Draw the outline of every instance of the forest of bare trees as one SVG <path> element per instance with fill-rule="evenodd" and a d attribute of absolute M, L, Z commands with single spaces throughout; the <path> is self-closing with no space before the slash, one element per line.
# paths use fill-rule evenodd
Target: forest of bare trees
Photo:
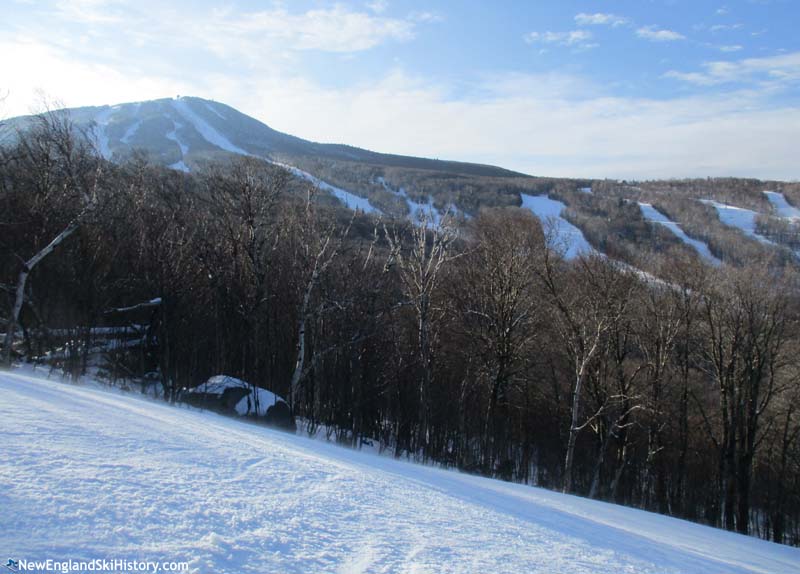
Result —
<path fill-rule="evenodd" d="M 0 330 L 4 331 L 3 360 L 49 361 L 76 377 L 87 372 L 97 327 L 146 324 L 147 343 L 117 356 L 98 373 L 113 382 L 157 375 L 166 400 L 220 372 L 235 376 L 288 398 L 298 419 L 312 431 L 323 424 L 343 443 L 376 442 L 393 453 L 456 468 L 647 509 L 790 544 L 800 544 L 800 347 L 798 281 L 792 270 L 759 261 L 713 268 L 680 256 L 661 265 L 659 279 L 595 254 L 567 261 L 545 222 L 514 206 L 485 209 L 467 222 L 380 220 L 322 204 L 284 170 L 251 157 L 190 174 L 150 166 L 142 157 L 117 166 L 104 162 L 64 116 L 49 114 L 0 152 Z"/>

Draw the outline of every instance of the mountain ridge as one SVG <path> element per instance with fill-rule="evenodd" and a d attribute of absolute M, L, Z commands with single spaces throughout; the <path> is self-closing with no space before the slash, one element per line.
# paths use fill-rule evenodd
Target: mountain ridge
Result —
<path fill-rule="evenodd" d="M 782 262 L 796 265 L 800 257 L 800 227 L 798 218 L 781 216 L 800 204 L 800 184 L 733 178 L 646 181 L 638 182 L 536 177 L 486 165 L 379 153 L 343 144 L 315 143 L 280 131 L 223 103 L 194 97 L 179 97 L 137 102 L 56 110 L 52 113 L 69 113 L 72 123 L 94 141 L 99 152 L 107 159 L 120 164 L 144 149 L 151 164 L 186 172 L 201 171 L 206 163 L 225 163 L 238 156 L 251 156 L 288 169 L 298 180 L 321 189 L 320 202 L 372 214 L 415 221 L 422 217 L 435 224 L 448 212 L 466 220 L 487 208 L 522 208 L 533 212 L 542 222 L 553 219 L 565 242 L 574 243 L 565 250 L 574 257 L 577 244 L 640 268 L 656 271 L 660 263 L 641 259 L 685 257 L 702 258 L 713 265 L 723 260 L 738 265 L 777 256 Z M 2 127 L 7 134 L 23 129 L 36 116 L 23 116 L 7 120 Z M 748 219 L 729 217 L 730 211 L 720 208 L 729 203 Z"/>
<path fill-rule="evenodd" d="M 455 174 L 495 177 L 531 177 L 526 174 L 491 165 L 376 152 L 347 144 L 315 142 L 275 130 L 265 123 L 224 103 L 192 96 L 179 97 L 97 106 L 57 109 L 54 113 L 68 113 L 78 127 L 95 132 L 101 153 L 108 159 L 121 159 L 137 149 L 146 149 L 154 162 L 173 167 L 182 161 L 187 168 L 196 160 L 225 153 L 255 156 L 279 161 L 294 157 L 312 157 L 343 161 L 354 161 L 374 165 L 434 171 Z M 20 116 L 7 120 L 7 125 L 16 128 L 35 116 Z M 217 135 L 223 135 L 223 140 L 217 139 Z"/>

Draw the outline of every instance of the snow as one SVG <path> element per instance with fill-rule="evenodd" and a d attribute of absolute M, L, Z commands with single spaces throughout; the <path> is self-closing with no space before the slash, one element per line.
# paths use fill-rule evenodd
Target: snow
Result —
<path fill-rule="evenodd" d="M 120 141 L 123 143 L 128 144 L 131 138 L 136 134 L 142 123 L 142 120 L 137 120 L 129 126 Z"/>
<path fill-rule="evenodd" d="M 428 197 L 427 203 L 417 203 L 407 196 L 404 188 L 400 188 L 400 193 L 404 195 L 409 209 L 409 213 L 411 221 L 418 223 L 425 221 L 429 222 L 431 226 L 436 227 L 440 225 L 442 218 L 442 214 L 434 205 L 432 198 Z"/>
<path fill-rule="evenodd" d="M 703 258 L 714 265 L 720 265 L 721 261 L 712 254 L 707 244 L 701 241 L 691 238 L 686 234 L 678 223 L 672 221 L 650 204 L 646 203 L 638 202 L 640 208 L 643 216 L 646 220 L 663 226 L 671 231 L 686 244 L 694 248 L 699 254 Z"/>
<path fill-rule="evenodd" d="M 383 177 L 378 177 L 377 180 L 383 187 L 387 191 L 405 200 L 409 213 L 409 219 L 414 223 L 419 223 L 425 220 L 435 227 L 440 225 L 443 215 L 435 206 L 431 197 L 429 195 L 425 203 L 420 203 L 411 199 L 403 186 L 396 191 L 387 183 Z M 455 214 L 455 209 L 452 205 L 450 208 Z"/>
<path fill-rule="evenodd" d="M 205 140 L 217 147 L 229 152 L 241 155 L 251 155 L 250 153 L 235 145 L 207 122 L 193 111 L 183 98 L 170 101 L 176 111 L 189 121 Z"/>
<path fill-rule="evenodd" d="M 173 122 L 173 128 L 170 132 L 166 133 L 166 137 L 177 144 L 181 152 L 181 159 L 168 166 L 169 168 L 186 172 L 190 171 L 189 167 L 185 164 L 184 159 L 189 150 L 189 146 L 180 140 L 177 135 L 177 130 L 184 126 L 178 122 Z"/>
<path fill-rule="evenodd" d="M 104 159 L 110 160 L 112 156 L 112 152 L 109 145 L 109 140 L 106 131 L 109 121 L 115 110 L 110 107 L 105 107 L 102 111 L 95 115 L 94 122 L 93 132 L 96 138 L 99 152 Z"/>
<path fill-rule="evenodd" d="M 93 327 L 89 329 L 90 335 L 97 337 L 116 335 L 123 335 L 140 334 L 148 329 L 147 325 L 131 324 L 126 326 L 100 327 Z M 46 331 L 49 335 L 57 337 L 70 336 L 82 331 L 81 327 L 74 329 L 53 329 Z"/>
<path fill-rule="evenodd" d="M 778 216 L 779 217 L 794 220 L 800 220 L 800 209 L 796 208 L 789 204 L 785 197 L 782 193 L 771 191 L 764 191 L 764 192 Z"/>
<path fill-rule="evenodd" d="M 183 160 L 179 160 L 178 162 L 174 162 L 173 164 L 169 164 L 168 167 L 171 169 L 182 171 L 188 173 L 190 172 L 190 168 L 185 164 Z"/>
<path fill-rule="evenodd" d="M 785 574 L 800 571 L 800 550 L 641 511 L 368 454 L 191 409 L 172 407 L 142 397 L 102 391 L 95 385 L 74 385 L 42 380 L 21 373 L 1 373 L 0 378 L 0 432 L 5 450 L 0 460 L 0 496 L 4 518 L 14 526 L 0 528 L 0 545 L 15 559 L 40 560 L 48 558 L 82 560 L 113 558 L 189 562 L 191 573 L 403 572 L 432 573 L 476 572 L 550 574 L 658 573 Z"/>
<path fill-rule="evenodd" d="M 227 120 L 227 118 L 209 102 L 205 102 L 205 105 L 207 109 L 223 120 Z"/>
<path fill-rule="evenodd" d="M 272 163 L 289 171 L 298 177 L 304 179 L 320 189 L 329 192 L 339 199 L 346 207 L 352 210 L 359 210 L 368 213 L 381 214 L 380 210 L 372 206 L 367 199 L 332 185 L 296 167 L 287 164 L 276 162 Z"/>
<path fill-rule="evenodd" d="M 0 459 L 0 502 L 3 519 L 0 544 L 13 559 L 126 559 L 188 562 L 192 573 L 328 572 L 357 574 L 362 572 L 587 574 L 636 573 L 788 574 L 800 571 L 800 550 L 658 515 L 534 488 L 422 466 L 352 450 L 193 409 L 173 407 L 144 398 L 102 390 L 95 384 L 74 385 L 38 379 L 21 373 L 0 373 L 0 434 L 3 438 L 3 455 Z"/>
<path fill-rule="evenodd" d="M 157 297 L 141 303 L 140 303 L 124 307 L 114 308 L 113 311 L 119 313 L 123 313 L 144 308 L 155 307 L 161 305 L 162 301 L 161 297 Z"/>
<path fill-rule="evenodd" d="M 557 242 L 566 247 L 565 258 L 570 259 L 577 257 L 580 253 L 592 251 L 592 248 L 580 230 L 560 215 L 566 209 L 566 205 L 545 195 L 535 196 L 520 193 L 522 201 L 522 207 L 531 211 L 545 224 L 549 221 L 553 223 Z"/>
<path fill-rule="evenodd" d="M 165 135 L 167 138 L 175 142 L 179 147 L 181 151 L 182 156 L 185 156 L 189 151 L 189 146 L 182 142 L 177 136 L 177 130 L 182 128 L 184 125 L 178 122 L 173 122 L 173 129 Z"/>
<path fill-rule="evenodd" d="M 721 222 L 726 225 L 737 228 L 750 237 L 762 243 L 770 245 L 776 244 L 756 232 L 756 217 L 761 214 L 754 211 L 730 205 L 707 199 L 700 199 L 702 203 L 713 206 L 716 209 Z"/>
<path fill-rule="evenodd" d="M 321 189 L 330 192 L 348 208 L 352 210 L 359 210 L 368 213 L 380 213 L 379 209 L 373 207 L 366 198 L 361 197 L 316 178 L 314 178 L 314 184 Z"/>
<path fill-rule="evenodd" d="M 181 116 L 190 122 L 205 140 L 217 147 L 235 154 L 258 157 L 235 145 L 226 137 L 193 111 L 184 99 L 180 98 L 171 101 L 172 105 Z M 348 208 L 354 210 L 360 210 L 367 213 L 382 213 L 378 209 L 372 206 L 367 199 L 330 184 L 304 171 L 292 166 L 272 161 L 274 165 L 280 166 L 290 171 L 295 175 L 309 181 L 317 187 L 334 195 Z M 182 126 L 177 123 L 174 129 L 165 136 L 180 145 L 183 158 L 188 151 L 188 147 L 178 140 L 176 131 Z M 169 168 L 190 172 L 189 168 L 182 159 L 170 165 Z M 226 119 L 215 109 L 210 104 L 206 103 L 206 107 L 223 119 Z M 268 158 L 260 158 L 270 161 Z"/>
<path fill-rule="evenodd" d="M 187 391 L 191 393 L 204 393 L 221 396 L 226 389 L 239 387 L 249 390 L 251 396 L 249 409 L 248 406 L 248 396 L 243 397 L 234 407 L 235 411 L 242 416 L 251 414 L 260 415 L 265 415 L 268 408 L 274 405 L 278 402 L 286 402 L 283 398 L 265 389 L 259 388 L 239 379 L 224 375 L 218 375 L 211 378 L 204 383 Z M 254 400 L 257 395 L 258 401 Z"/>

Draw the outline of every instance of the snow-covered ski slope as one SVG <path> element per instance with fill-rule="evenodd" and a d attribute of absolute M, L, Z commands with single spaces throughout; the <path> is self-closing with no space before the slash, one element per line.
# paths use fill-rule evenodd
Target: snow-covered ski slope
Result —
<path fill-rule="evenodd" d="M 529 210 L 541 220 L 544 225 L 552 225 L 557 245 L 564 249 L 564 254 L 567 259 L 573 259 L 583 253 L 588 253 L 593 250 L 581 230 L 565 219 L 561 214 L 566 208 L 565 204 L 546 195 L 535 196 L 521 193 L 522 208 Z"/>
<path fill-rule="evenodd" d="M 774 245 L 776 244 L 763 236 L 757 233 L 756 219 L 760 213 L 751 210 L 702 198 L 701 202 L 708 205 L 713 206 L 716 210 L 721 222 L 725 225 L 739 229 L 748 236 L 762 243 L 769 245 Z"/>
<path fill-rule="evenodd" d="M 778 217 L 789 219 L 793 221 L 800 220 L 800 209 L 797 208 L 788 203 L 785 197 L 782 193 L 771 191 L 764 191 L 764 193 L 773 207 Z"/>
<path fill-rule="evenodd" d="M 692 238 L 688 236 L 677 222 L 672 221 L 665 215 L 656 209 L 653 205 L 648 203 L 638 202 L 640 209 L 645 220 L 664 226 L 685 243 L 695 249 L 702 258 L 714 265 L 720 265 L 721 261 L 712 254 L 707 244 L 701 241 Z"/>
<path fill-rule="evenodd" d="M 523 486 L 402 462 L 272 430 L 231 419 L 94 388 L 41 380 L 17 373 L 0 373 L 0 548 L 15 559 L 106 559 L 188 561 L 194 573 L 485 573 L 596 574 L 600 573 L 775 574 L 800 572 L 800 550 L 644 512 Z"/>

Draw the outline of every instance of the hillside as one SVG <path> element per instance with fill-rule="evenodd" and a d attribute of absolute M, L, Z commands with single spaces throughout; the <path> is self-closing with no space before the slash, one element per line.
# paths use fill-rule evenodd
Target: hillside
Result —
<path fill-rule="evenodd" d="M 410 464 L 234 421 L 223 417 L 102 390 L 93 384 L 73 385 L 38 379 L 20 373 L 0 372 L 0 430 L 5 452 L 0 464 L 0 544 L 14 560 L 71 560 L 112 559 L 184 562 L 196 573 L 335 572 L 354 574 L 361 572 L 522 572 L 556 574 L 644 573 L 786 574 L 800 570 L 800 550 L 649 513 L 528 487 Z"/>
<path fill-rule="evenodd" d="M 104 158 L 121 164 L 143 153 L 152 164 L 184 172 L 201 173 L 209 163 L 226 163 L 240 156 L 259 158 L 288 168 L 302 186 L 310 183 L 320 188 L 327 203 L 386 217 L 418 219 L 421 215 L 438 222 L 447 211 L 462 218 L 474 217 L 484 208 L 516 206 L 529 209 L 541 219 L 556 217 L 557 237 L 570 257 L 593 250 L 657 275 L 667 262 L 686 258 L 715 265 L 723 262 L 739 266 L 770 259 L 778 266 L 796 265 L 800 248 L 797 207 L 800 203 L 800 184 L 730 178 L 639 182 L 534 177 L 493 166 L 378 153 L 346 145 L 314 143 L 279 131 L 222 103 L 188 96 L 140 102 L 65 110 L 78 130 L 86 134 Z M 32 116 L 11 119 L 3 125 L 0 140 L 13 142 L 13 134 L 31 124 Z M 532 203 L 524 196 L 540 196 Z"/>
<path fill-rule="evenodd" d="M 79 378 L 89 373 L 116 386 L 154 385 L 168 401 L 222 373 L 282 397 L 304 428 L 326 427 L 344 443 L 372 442 L 400 457 L 407 454 L 469 472 L 627 505 L 792 545 L 800 543 L 800 389 L 797 384 L 798 314 L 798 185 L 735 179 L 632 182 L 486 177 L 336 161 L 334 169 L 319 157 L 297 165 L 229 152 L 227 160 L 187 172 L 141 160 L 109 162 L 62 115 L 49 114 L 14 145 L 0 146 L 2 234 L 0 238 L 0 362 L 47 365 Z M 407 210 L 393 215 L 387 197 Z"/>

